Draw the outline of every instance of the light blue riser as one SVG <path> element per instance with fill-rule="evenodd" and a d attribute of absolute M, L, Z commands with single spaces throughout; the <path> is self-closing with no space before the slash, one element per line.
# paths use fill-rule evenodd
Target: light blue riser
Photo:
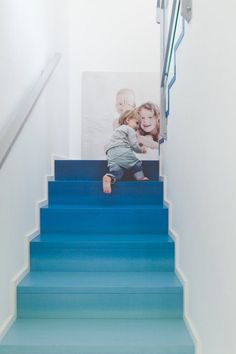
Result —
<path fill-rule="evenodd" d="M 72 294 L 67 291 L 62 294 L 32 294 L 18 294 L 17 298 L 18 310 L 17 314 L 19 318 L 111 318 L 115 319 L 120 318 L 126 319 L 131 318 L 143 319 L 147 318 L 181 318 L 183 309 L 182 304 L 182 293 L 172 294 L 111 294 Z"/>
<path fill-rule="evenodd" d="M 18 286 L 17 291 L 17 297 L 18 317 L 55 318 L 180 318 L 182 315 L 182 286 L 174 273 L 148 272 L 118 272 L 114 273 L 110 272 L 93 272 L 89 273 L 85 272 L 72 273 L 64 272 L 60 273 L 50 272 L 30 272 L 21 282 Z"/>
<path fill-rule="evenodd" d="M 19 319 L 15 323 L 4 339 L 0 348 L 0 354 L 195 354 L 194 349 L 193 342 L 185 327 L 183 320 L 102 320 L 62 320 L 53 320 L 39 319 L 35 320 L 27 319 Z"/>
<path fill-rule="evenodd" d="M 133 207 L 121 207 L 111 208 L 107 207 L 87 208 L 65 208 L 67 207 L 60 208 L 53 207 L 45 208 L 41 208 L 40 212 L 41 228 L 41 233 L 59 233 L 68 232 L 95 233 L 107 233 L 111 232 L 116 233 L 168 233 L 168 209 L 163 207 Z"/>
<path fill-rule="evenodd" d="M 54 240 L 52 236 L 43 236 L 35 238 L 30 244 L 30 265 L 32 271 L 92 271 L 159 271 L 174 271 L 174 244 L 170 238 L 163 236 L 158 239 L 158 237 L 147 237 L 149 235 L 129 237 L 119 237 L 116 239 L 110 235 L 101 237 L 99 242 L 98 237 L 85 236 L 80 239 L 78 234 L 77 240 L 72 238 L 61 235 L 54 235 Z M 70 240 L 66 241 L 67 237 Z"/>
<path fill-rule="evenodd" d="M 113 250 L 103 250 L 89 249 L 78 250 L 70 249 L 64 250 L 54 248 L 50 250 L 44 250 L 40 253 L 32 252 L 30 258 L 31 271 L 109 271 L 170 271 L 174 270 L 174 264 L 173 251 L 159 250 L 149 250 L 145 252 L 145 250 L 132 250 L 132 252 L 123 250 L 119 251 L 119 249 Z"/>
<path fill-rule="evenodd" d="M 154 205 L 163 204 L 163 182 L 154 181 L 138 182 L 121 182 L 117 183 L 112 186 L 112 194 L 105 194 L 102 190 L 102 181 L 50 181 L 48 186 L 49 188 L 49 205 L 87 205 L 87 204 L 112 206 L 132 204 L 135 205 L 139 204 L 142 205 Z"/>
<path fill-rule="evenodd" d="M 103 175 L 108 172 L 107 167 L 107 161 L 89 160 L 59 160 L 55 162 L 55 179 L 58 180 L 101 180 Z M 159 180 L 159 161 L 143 161 L 143 167 L 144 173 L 149 179 L 154 180 Z M 130 175 L 124 178 L 126 179 L 130 179 Z"/>

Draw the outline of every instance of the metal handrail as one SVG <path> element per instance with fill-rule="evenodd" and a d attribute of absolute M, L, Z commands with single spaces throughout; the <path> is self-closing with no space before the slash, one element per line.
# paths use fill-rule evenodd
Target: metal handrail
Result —
<path fill-rule="evenodd" d="M 176 66 L 176 53 L 185 34 L 185 20 L 182 16 L 182 30 L 174 46 L 174 72 L 172 77 L 168 85 L 167 96 L 167 102 L 166 117 L 168 117 L 170 113 L 170 91 L 176 80 L 176 71 L 177 73 Z"/>
<path fill-rule="evenodd" d="M 168 36 L 165 54 L 164 62 L 162 71 L 161 86 L 162 87 L 164 87 L 165 81 L 168 76 L 169 63 L 168 65 L 170 54 L 173 48 L 173 30 L 175 23 L 175 19 L 177 3 L 180 1 L 178 0 L 173 0 L 173 4 L 172 9 L 170 22 Z"/>
<path fill-rule="evenodd" d="M 20 133 L 32 112 L 42 93 L 54 71 L 59 62 L 61 58 L 61 53 L 56 53 L 52 59 L 48 62 L 45 68 L 42 72 L 36 84 L 27 98 L 21 105 L 14 116 L 10 119 L 10 123 L 7 124 L 0 133 L 0 169 L 3 165 L 3 164 L 12 148 Z"/>

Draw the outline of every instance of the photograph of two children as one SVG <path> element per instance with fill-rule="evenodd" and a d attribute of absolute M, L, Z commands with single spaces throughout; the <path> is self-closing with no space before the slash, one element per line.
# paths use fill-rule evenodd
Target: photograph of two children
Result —
<path fill-rule="evenodd" d="M 139 124 L 136 130 L 137 140 L 140 146 L 145 146 L 144 153 L 136 153 L 138 160 L 159 160 L 160 118 L 159 98 L 160 94 L 158 85 L 159 79 L 159 74 L 151 72 L 135 73 L 131 73 L 89 72 L 84 72 L 82 82 L 82 159 L 93 160 L 106 160 L 106 147 L 114 130 L 119 127 L 119 117 L 126 111 L 137 110 L 140 117 Z"/>

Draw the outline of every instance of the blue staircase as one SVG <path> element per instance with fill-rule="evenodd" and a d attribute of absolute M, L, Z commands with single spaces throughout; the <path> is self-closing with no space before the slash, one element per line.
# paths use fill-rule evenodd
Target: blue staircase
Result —
<path fill-rule="evenodd" d="M 40 225 L 40 234 L 30 242 L 30 271 L 17 287 L 17 319 L 0 343 L 0 354 L 194 354 L 194 345 L 183 320 L 183 288 L 174 271 L 174 244 L 168 233 L 168 210 L 163 204 L 163 183 L 159 179 L 158 162 L 144 161 L 144 171 L 151 181 L 143 182 L 132 181 L 129 175 L 124 176 L 127 180 L 115 184 L 111 195 L 103 194 L 101 178 L 106 170 L 106 161 L 55 161 L 55 181 L 49 181 L 49 206 L 41 208 Z"/>

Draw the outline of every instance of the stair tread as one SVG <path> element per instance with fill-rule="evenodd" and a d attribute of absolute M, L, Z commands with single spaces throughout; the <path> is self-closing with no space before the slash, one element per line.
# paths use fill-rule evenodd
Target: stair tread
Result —
<path fill-rule="evenodd" d="M 152 245 L 157 244 L 175 244 L 172 238 L 166 234 L 162 235 L 154 234 L 116 234 L 106 235 L 100 234 L 102 235 L 94 234 L 64 234 L 43 234 L 39 235 L 32 240 L 31 239 L 31 243 L 60 244 L 69 243 L 81 245 L 82 244 L 92 244 L 90 243 L 113 245 L 113 244 L 120 245 L 129 243 L 130 244 L 145 244 L 143 245 L 150 244 Z"/>
<path fill-rule="evenodd" d="M 183 320 L 176 319 L 166 320 L 152 319 L 148 320 L 118 319 L 61 319 L 57 320 L 53 319 L 17 319 L 1 343 L 0 354 L 5 349 L 12 346 L 23 349 L 25 354 L 29 354 L 33 347 L 36 346 L 43 349 L 48 348 L 48 353 L 68 353 L 74 349 L 73 353 L 78 353 L 79 348 L 84 353 L 100 353 L 142 353 L 142 349 L 147 348 L 152 348 L 156 350 L 151 353 L 169 353 L 174 354 L 195 353 L 187 350 L 193 349 L 193 343 L 191 338 L 187 331 Z M 36 353 L 43 353 L 39 351 Z M 166 349 L 170 350 L 165 352 Z"/>
<path fill-rule="evenodd" d="M 108 210 L 112 212 L 118 211 L 127 210 L 133 211 L 134 209 L 141 210 L 145 209 L 145 211 L 150 210 L 168 210 L 168 209 L 165 205 L 161 205 L 157 204 L 156 205 L 148 204 L 140 204 L 112 205 L 113 206 L 107 205 L 95 205 L 97 206 L 86 204 L 81 205 L 75 204 L 77 205 L 69 204 L 55 204 L 51 205 L 46 205 L 42 207 L 41 208 L 41 209 L 46 210 L 78 210 L 82 211 L 87 210 L 96 210 L 94 211 L 101 210 Z"/>
<path fill-rule="evenodd" d="M 155 292 L 160 292 L 177 293 L 182 292 L 182 285 L 174 272 L 39 272 L 29 272 L 18 286 L 18 292 L 20 293 L 53 291 L 58 292 L 70 291 L 81 292 L 117 292 L 122 293 L 135 292 L 142 292 L 146 293 Z"/>
<path fill-rule="evenodd" d="M 153 180 L 141 181 L 119 181 L 114 185 L 115 187 L 124 186 L 139 185 L 144 186 L 142 185 L 151 186 L 155 186 L 155 185 L 163 183 L 163 180 L 161 179 L 157 180 Z M 50 180 L 49 183 L 66 184 L 83 184 L 98 185 L 102 183 L 102 180 L 88 180 L 85 179 L 81 180 L 57 180 L 53 179 L 55 180 Z"/>

